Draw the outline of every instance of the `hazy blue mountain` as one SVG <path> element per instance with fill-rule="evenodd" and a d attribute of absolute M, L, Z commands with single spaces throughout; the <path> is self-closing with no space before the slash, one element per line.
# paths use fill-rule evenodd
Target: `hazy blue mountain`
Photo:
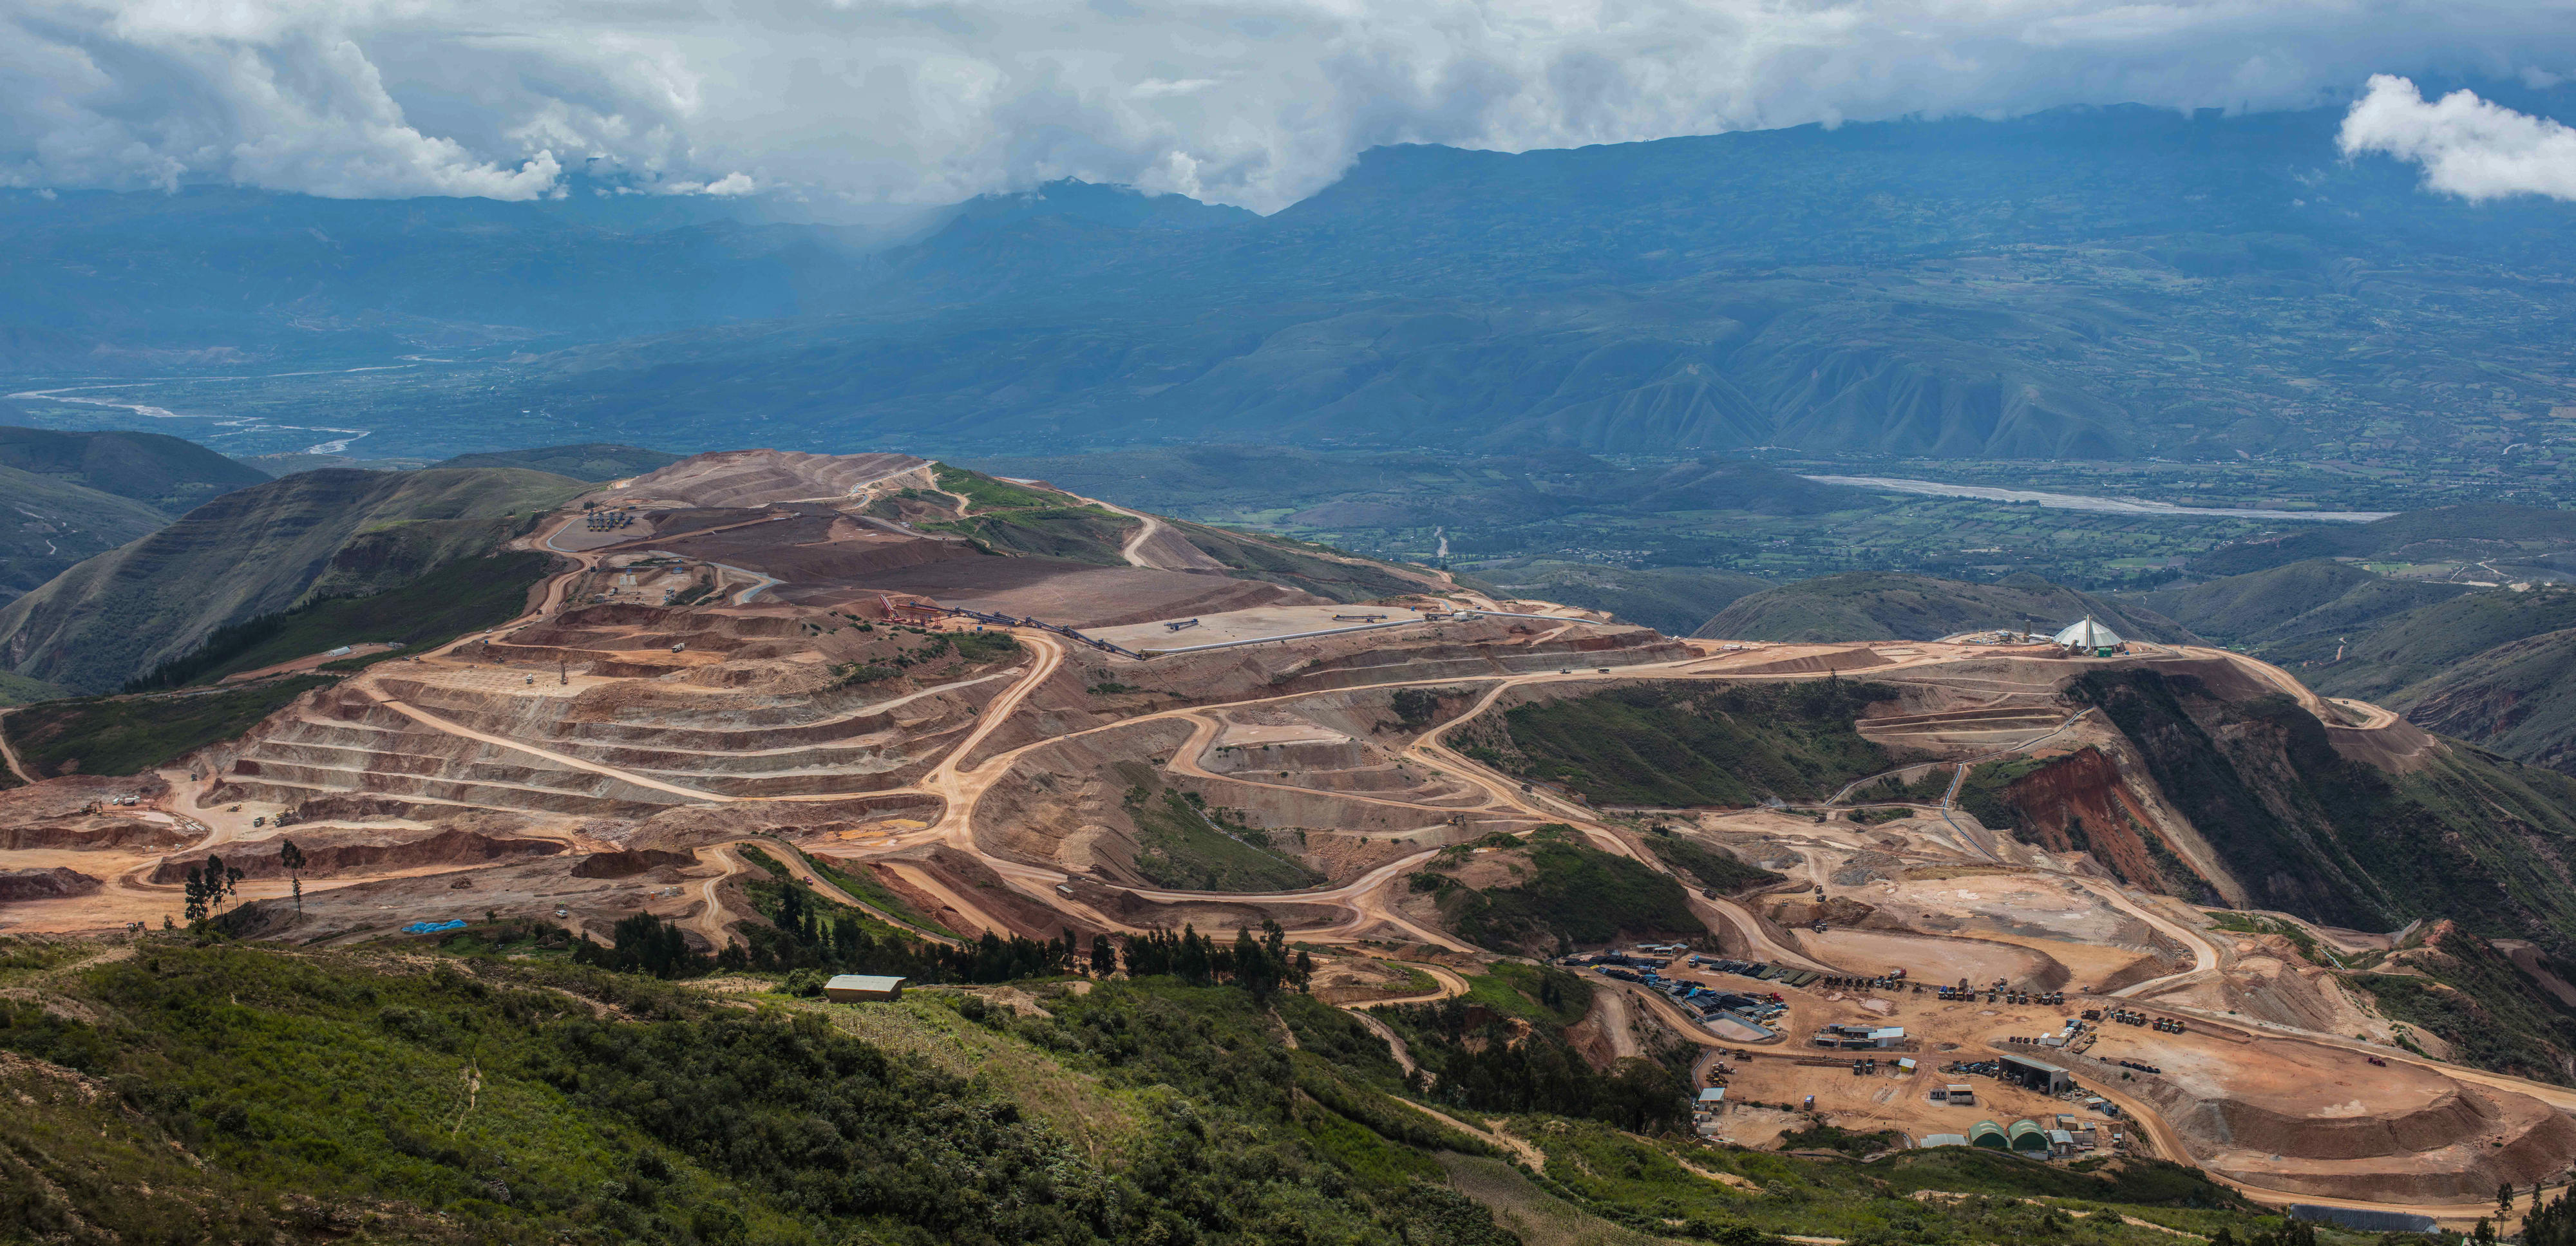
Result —
<path fill-rule="evenodd" d="M 485 468 L 508 467 L 544 472 L 582 481 L 593 482 L 644 474 L 679 460 L 682 456 L 660 451 L 614 444 L 592 443 L 456 456 L 431 465 L 440 468 Z"/>
<path fill-rule="evenodd" d="M 1543 447 L 1656 454 L 1764 447 L 1879 456 L 2216 459 L 2280 452 L 2407 456 L 2536 445 L 2510 425 L 2576 403 L 2558 359 L 2576 320 L 2576 206 L 2526 197 L 2474 205 L 2423 192 L 2412 167 L 2336 155 L 2336 110 L 2231 117 L 2114 106 L 2021 118 L 1812 127 L 1514 154 L 1417 146 L 1374 149 L 1324 192 L 1268 217 L 1067 182 L 942 210 L 895 246 L 815 226 L 661 217 L 610 220 L 510 206 L 321 208 L 299 199 L 217 212 L 214 241 L 180 243 L 10 201 L 14 303 L 0 298 L 0 349 L 43 356 L 66 326 L 200 350 L 284 351 L 323 331 L 384 349 L 434 340 L 588 344 L 378 379 L 374 453 L 444 453 L 540 441 L 647 441 L 680 449 L 741 444 L 748 418 L 766 441 L 825 449 L 903 447 L 991 455 L 1211 440 L 1507 452 Z M 345 379 L 268 381 L 263 410 L 319 413 Z M 246 285 L 259 313 L 246 328 L 210 323 L 219 277 Z M 158 211 L 128 195 L 105 216 Z"/>

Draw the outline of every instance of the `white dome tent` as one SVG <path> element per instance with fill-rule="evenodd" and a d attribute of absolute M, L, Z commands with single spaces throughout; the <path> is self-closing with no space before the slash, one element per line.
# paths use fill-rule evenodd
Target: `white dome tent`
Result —
<path fill-rule="evenodd" d="M 2071 651 L 2087 651 L 2100 655 L 2107 655 L 2126 643 L 2118 635 L 2089 616 L 2064 628 L 2053 637 L 2054 643 Z"/>

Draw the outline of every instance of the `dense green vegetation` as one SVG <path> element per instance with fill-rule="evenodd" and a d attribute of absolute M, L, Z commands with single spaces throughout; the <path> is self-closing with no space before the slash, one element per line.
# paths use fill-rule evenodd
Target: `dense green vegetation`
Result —
<path fill-rule="evenodd" d="M 226 691 L 52 701 L 17 710 L 0 721 L 0 726 L 29 773 L 42 777 L 75 773 L 121 775 L 139 774 L 201 747 L 237 737 L 305 692 L 334 682 L 330 677 L 305 675 L 266 681 Z"/>
<path fill-rule="evenodd" d="M 326 598 L 215 630 L 201 647 L 127 683 L 127 692 L 218 682 L 227 675 L 261 668 L 354 643 L 400 642 L 407 650 L 428 647 L 516 618 L 525 607 L 529 588 L 544 579 L 553 557 L 536 551 L 516 551 L 450 563 L 400 587 L 362 597 Z"/>
<path fill-rule="evenodd" d="M 1688 875 L 1701 887 L 1723 893 L 1731 893 L 1781 882 L 1784 876 L 1744 862 L 1724 851 L 1675 834 L 1658 825 L 1646 838 L 1646 845 L 1665 863 Z"/>
<path fill-rule="evenodd" d="M 1477 1113 L 1542 1114 L 1603 1120 L 1624 1129 L 1650 1132 L 1677 1129 L 1687 1123 L 1691 1089 L 1685 1072 L 1650 1060 L 1631 1058 L 1606 1072 L 1595 1068 L 1562 1037 L 1562 1020 L 1520 1036 L 1509 1013 L 1480 1017 L 1475 1004 L 1452 998 L 1433 1004 L 1387 1006 L 1374 1011 L 1406 1038 L 1409 1051 L 1428 1078 L 1426 1097 L 1435 1103 Z"/>
<path fill-rule="evenodd" d="M 1555 953 L 1579 944 L 1600 945 L 1624 934 L 1704 934 L 1704 928 L 1692 912 L 1679 882 L 1637 861 L 1590 847 L 1571 827 L 1553 824 L 1539 828 L 1509 850 L 1525 864 L 1515 885 L 1474 890 L 1445 873 L 1416 874 L 1413 887 L 1436 892 L 1443 912 L 1460 935 L 1482 946 L 1504 950 L 1532 948 Z"/>
<path fill-rule="evenodd" d="M 847 893 L 917 930 L 938 935 L 953 937 L 954 933 L 918 912 L 904 897 L 879 882 L 863 869 L 852 872 L 837 868 L 826 858 L 809 856 L 808 860 L 818 874 Z M 764 854 L 760 859 L 776 877 L 785 878 L 787 870 L 769 859 Z"/>
<path fill-rule="evenodd" d="M 1955 773 L 1950 766 L 1934 766 L 1916 777 L 1910 783 L 1894 775 L 1854 792 L 1850 799 L 1856 802 L 1871 802 L 1936 804 L 1946 795 Z"/>
<path fill-rule="evenodd" d="M 2476 1067 L 2562 1085 L 2576 1085 L 2576 1008 L 2567 1007 L 2481 938 L 2454 932 L 2432 946 L 2403 954 L 2404 961 L 2424 976 L 2382 973 L 2353 975 L 2347 980 L 2372 995 L 2385 1015 L 2435 1035 L 2451 1045 L 2456 1059 Z"/>
<path fill-rule="evenodd" d="M 1502 716 L 1503 733 L 1461 734 L 1467 754 L 1521 777 L 1563 783 L 1596 804 L 1661 806 L 1750 805 L 1770 796 L 1797 799 L 1826 795 L 1853 779 L 1889 768 L 1888 753 L 1859 736 L 1852 724 L 1870 704 L 1896 696 L 1892 687 L 1832 679 L 1761 685 L 1640 684 L 1591 695 L 1516 706 Z"/>
<path fill-rule="evenodd" d="M 1276 848 L 1268 831 L 1246 825 L 1225 809 L 1209 807 L 1198 793 L 1164 786 L 1156 773 L 1139 763 L 1128 762 L 1117 765 L 1117 775 L 1128 784 L 1122 806 L 1138 833 L 1137 871 L 1156 885 L 1181 890 L 1248 892 L 1282 891 L 1321 885 L 1324 876 Z"/>

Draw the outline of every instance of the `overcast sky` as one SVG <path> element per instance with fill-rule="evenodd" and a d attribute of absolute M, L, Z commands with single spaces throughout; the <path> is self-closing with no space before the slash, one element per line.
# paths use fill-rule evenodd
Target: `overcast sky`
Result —
<path fill-rule="evenodd" d="M 2163 3 L 2068 0 L 1406 0 L 970 0 L 876 3 L 869 0 L 512 0 L 138 0 L 124 5 L 0 0 L 0 185 L 158 188 L 203 180 L 337 196 L 474 195 L 521 199 L 555 192 L 567 172 L 590 166 L 666 192 L 781 195 L 821 203 L 936 203 L 1072 175 L 1272 211 L 1315 191 L 1371 144 L 1425 142 L 1515 150 L 1919 113 L 2001 115 L 2077 102 L 2255 109 L 2353 105 L 2345 148 L 2420 163 L 2437 194 L 2576 193 L 2576 133 L 2469 97 L 2425 98 L 2410 79 L 2554 83 L 2576 75 L 2576 0 L 2512 4 L 2288 0 Z"/>

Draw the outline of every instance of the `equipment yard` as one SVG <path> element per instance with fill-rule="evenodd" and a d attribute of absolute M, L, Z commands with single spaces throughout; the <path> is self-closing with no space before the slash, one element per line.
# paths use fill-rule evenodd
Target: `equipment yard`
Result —
<path fill-rule="evenodd" d="M 84 894 L 9 902 L 9 931 L 110 931 L 177 912 L 178 871 L 214 852 L 247 869 L 244 899 L 285 895 L 279 838 L 305 853 L 302 910 L 263 904 L 261 932 L 302 942 L 380 938 L 413 921 L 550 913 L 596 935 L 638 911 L 672 918 L 710 951 L 740 937 L 759 849 L 847 901 L 941 938 L 1278 925 L 1323 963 L 1318 989 L 1355 1008 L 1410 988 L 1389 962 L 1441 957 L 1426 999 L 1466 992 L 1460 973 L 1530 951 L 1450 897 L 1517 887 L 1543 834 L 1677 878 L 1693 929 L 1602 927 L 1821 976 L 1791 986 L 1673 957 L 1658 982 L 1780 997 L 1786 1008 L 1760 1023 L 1700 1023 L 1687 1000 L 1600 974 L 1592 1018 L 1610 1044 L 1692 1043 L 1731 1066 L 1715 1136 L 1758 1146 L 1811 1122 L 1922 1139 L 2063 1114 L 2111 1148 L 2194 1163 L 2263 1200 L 2329 1199 L 2474 1220 L 2501 1183 L 2544 1179 L 2576 1157 L 2576 1092 L 2420 1055 L 2283 937 L 2217 930 L 2208 909 L 2133 883 L 2153 868 L 2217 897 L 2245 894 L 2171 798 L 2141 777 L 2126 737 L 2068 688 L 2087 673 L 2154 671 L 2221 695 L 2297 700 L 2338 754 L 2385 768 L 2419 765 L 2444 745 L 2374 706 L 2322 702 L 2285 672 L 2219 649 L 1940 641 L 1748 645 L 1678 640 L 1596 614 L 1487 599 L 1416 568 L 1363 597 L 1320 555 L 1293 582 L 1229 577 L 1187 530 L 1052 492 L 1043 500 L 1126 566 L 985 551 L 967 538 L 989 497 L 902 455 L 692 458 L 590 498 L 633 518 L 602 529 L 568 505 L 526 541 L 563 559 L 528 615 L 483 635 L 376 661 L 151 779 L 52 778 L 0 795 L 8 871 L 70 869 L 96 885 Z M 1661 762 L 1609 789 L 1608 733 L 1658 712 L 1767 728 L 1823 689 L 1860 707 L 1808 732 L 1789 762 L 1731 759 L 1700 776 Z M 2060 1065 L 2083 1091 L 2053 1095 L 1954 1068 L 2013 1056 Z M 2061 810 L 2018 830 L 1983 824 L 1968 806 L 2035 772 L 2019 809 Z M 1720 786 L 1775 772 L 1778 795 L 1644 802 L 1656 783 Z M 1809 1037 L 1832 1026 L 1902 1028 L 1884 1049 L 1826 1052 Z M 920 600 L 1055 625 L 1002 627 L 926 610 Z M 2135 1009 L 2164 1027 L 2082 1017 Z M 1973 1105 L 1932 1098 L 1953 1083 L 1974 1087 Z M 1609 710 L 1550 738 L 1548 721 Z"/>

